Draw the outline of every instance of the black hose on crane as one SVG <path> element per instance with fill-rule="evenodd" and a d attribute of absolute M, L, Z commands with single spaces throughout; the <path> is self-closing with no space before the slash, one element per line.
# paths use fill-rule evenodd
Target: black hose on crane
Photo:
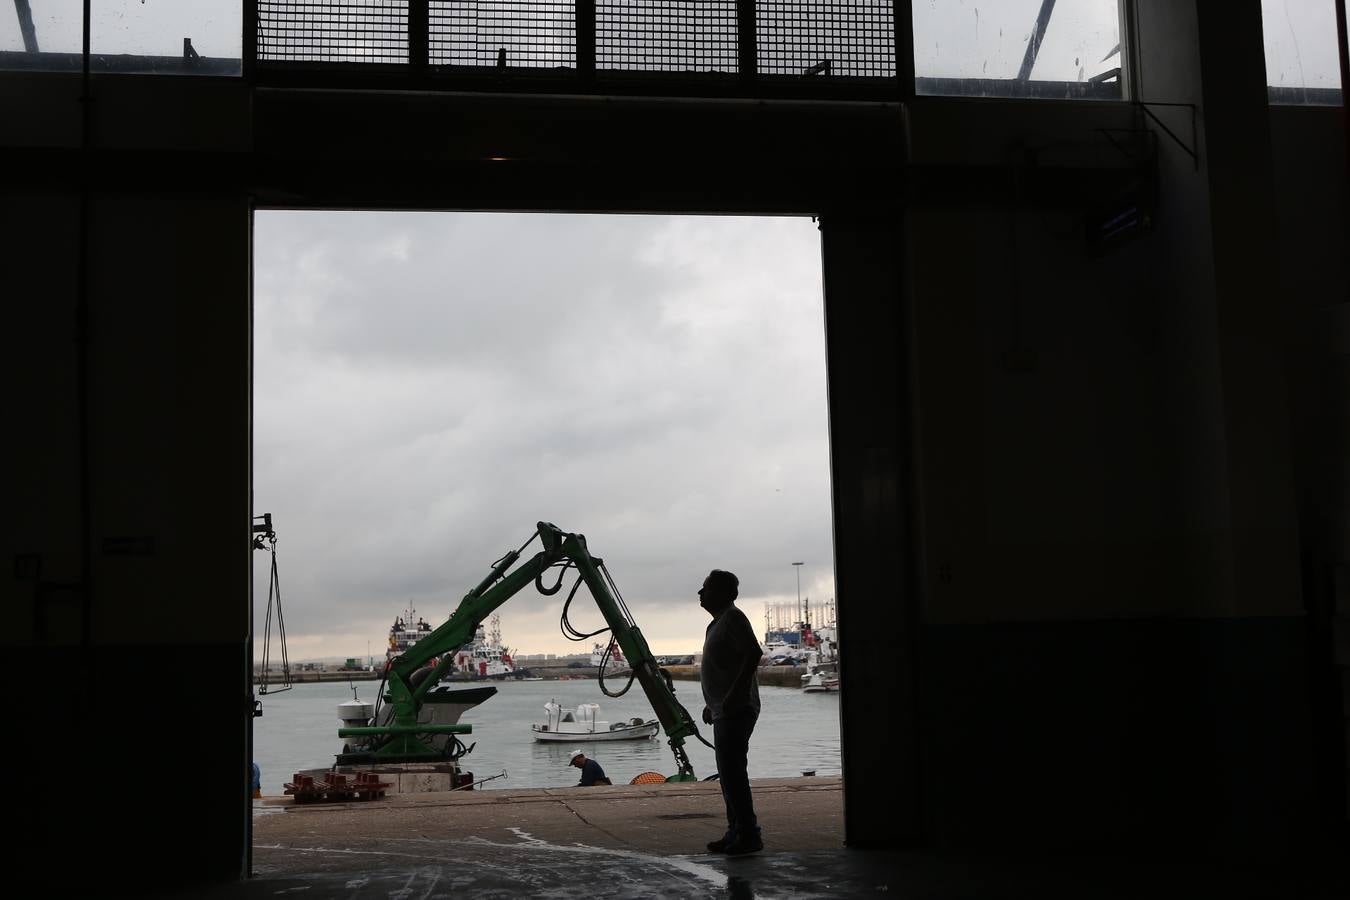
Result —
<path fill-rule="evenodd" d="M 553 596 L 559 592 L 568 569 L 575 564 L 570 560 L 554 563 L 550 568 L 556 567 L 560 568 L 557 582 L 551 588 L 545 587 L 542 580 L 544 572 L 541 572 L 535 579 L 535 585 L 537 590 L 542 594 L 546 596 Z"/>
<path fill-rule="evenodd" d="M 568 615 L 570 606 L 584 579 L 579 575 L 564 603 L 560 618 L 560 627 L 567 640 L 576 642 L 591 638 L 611 630 L 608 626 L 586 634 L 572 626 Z M 615 642 L 611 640 L 602 656 L 598 672 L 598 682 L 603 694 L 612 698 L 620 698 L 628 692 L 636 678 L 636 669 L 631 669 L 628 681 L 619 692 L 610 692 L 605 685 L 604 673 Z M 636 627 L 632 617 L 613 578 L 602 562 L 597 567 L 605 579 L 626 622 L 631 626 Z M 544 590 L 540 578 L 536 578 L 536 585 L 542 592 L 550 595 L 558 592 L 563 577 L 560 573 L 558 584 L 551 590 Z M 694 725 L 693 736 L 710 749 L 716 749 L 714 744 L 706 739 Z M 665 679 L 667 688 L 673 695 L 674 689 L 669 672 L 658 667 L 658 670 Z M 686 719 L 692 724 L 694 719 L 683 705 L 679 704 L 680 709 Z M 563 573 L 574 563 L 569 561 L 563 565 Z"/>
<path fill-rule="evenodd" d="M 605 685 L 605 670 L 616 642 L 612 639 L 607 646 L 601 659 L 598 671 L 598 681 L 600 689 L 606 696 L 614 698 L 622 697 L 631 688 L 636 676 L 636 670 L 630 667 L 630 676 L 624 687 L 616 693 L 610 692 Z"/>
<path fill-rule="evenodd" d="M 569 623 L 568 613 L 569 607 L 584 579 L 580 575 L 570 591 L 562 609 L 560 624 L 564 636 L 569 640 L 575 642 L 585 640 L 611 630 L 608 626 L 589 633 L 582 633 Z"/>
<path fill-rule="evenodd" d="M 572 626 L 568 615 L 570 606 L 584 579 L 579 575 L 563 605 L 560 621 L 561 630 L 568 640 L 576 642 L 585 640 L 610 631 L 612 629 L 607 626 L 592 632 L 584 633 Z M 604 674 L 614 646 L 612 638 L 602 655 L 598 670 L 598 682 L 602 693 L 611 698 L 619 698 L 626 694 L 631 687 L 636 676 L 636 670 L 631 672 L 628 681 L 618 693 L 609 691 L 605 684 Z M 604 574 L 626 619 L 631 622 L 631 618 L 608 572 L 602 565 L 601 570 Z M 546 594 L 556 593 L 563 577 L 560 573 L 558 585 L 551 591 L 545 591 L 536 578 L 536 586 Z"/>

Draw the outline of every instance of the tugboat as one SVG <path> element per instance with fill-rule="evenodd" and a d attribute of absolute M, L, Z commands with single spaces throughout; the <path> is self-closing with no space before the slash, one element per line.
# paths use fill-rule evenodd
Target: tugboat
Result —
<path fill-rule="evenodd" d="M 454 689 L 446 684 L 432 688 L 423 696 L 417 722 L 422 725 L 439 726 L 455 725 L 466 711 L 488 700 L 498 692 L 496 687 Z M 387 673 L 397 658 L 431 635 L 435 629 L 410 605 L 395 620 L 390 629 L 385 667 Z M 338 705 L 338 716 L 344 728 L 363 728 L 388 726 L 393 723 L 394 707 L 386 703 L 364 701 L 354 695 L 354 698 Z M 371 764 L 381 741 L 365 737 L 353 737 L 344 740 L 341 752 L 337 754 L 337 765 Z M 447 761 L 453 762 L 472 749 L 472 745 L 465 747 L 454 735 L 442 733 L 428 738 L 428 748 L 444 754 Z M 434 670 L 440 658 L 432 657 L 411 678 L 412 685 L 417 685 Z M 480 625 L 476 641 L 461 647 L 460 655 L 481 641 L 483 632 Z M 498 633 L 494 616 L 494 636 Z M 453 675 L 444 680 L 455 680 Z"/>
<path fill-rule="evenodd" d="M 531 673 L 516 666 L 510 649 L 501 645 L 500 616 L 494 615 L 491 621 L 491 632 L 486 634 L 484 626 L 479 625 L 472 640 L 455 651 L 453 663 L 443 680 L 452 681 L 465 681 L 523 679 Z M 415 612 L 411 604 L 391 627 L 386 655 L 386 670 L 394 658 L 409 650 L 432 633 L 433 627 Z"/>
<path fill-rule="evenodd" d="M 606 674 L 624 672 L 628 672 L 630 668 L 617 641 L 612 638 L 607 645 L 598 643 L 594 644 L 591 657 L 591 666 L 598 669 L 603 667 Z"/>
<path fill-rule="evenodd" d="M 510 649 L 501 645 L 500 616 L 494 615 L 491 620 L 491 633 L 486 635 L 483 624 L 477 627 L 473 640 L 459 648 L 455 654 L 449 680 L 494 680 L 523 678 L 526 673 L 516 667 Z"/>
<path fill-rule="evenodd" d="M 415 609 L 410 605 L 401 616 L 397 616 L 390 629 L 386 659 L 386 668 L 393 659 L 410 649 L 432 632 L 432 626 L 415 613 Z"/>

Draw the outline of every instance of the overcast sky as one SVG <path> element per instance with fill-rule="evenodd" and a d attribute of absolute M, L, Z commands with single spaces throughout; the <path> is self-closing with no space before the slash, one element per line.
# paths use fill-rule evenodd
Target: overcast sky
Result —
<path fill-rule="evenodd" d="M 913 5 L 915 70 L 917 76 L 1008 79 L 1017 77 L 1041 4 L 1041 0 L 915 0 Z M 1119 18 L 1117 0 L 1058 0 L 1041 46 L 1032 78 L 1039 80 L 1080 81 L 1120 64 L 1117 57 L 1104 61 L 1119 41 Z"/>
<path fill-rule="evenodd" d="M 255 231 L 254 509 L 274 514 L 291 658 L 381 653 L 392 620 L 410 603 L 436 625 L 504 552 L 523 543 L 540 519 L 586 535 L 593 553 L 603 558 L 656 653 L 694 652 L 707 622 L 695 594 L 709 568 L 729 568 L 742 578 L 742 606 L 759 626 L 765 601 L 796 600 L 794 561 L 803 561 L 802 591 L 815 602 L 834 597 L 819 233 L 811 219 L 472 214 L 258 212 Z M 531 587 L 501 608 L 504 641 L 522 652 L 577 652 L 557 629 L 562 596 L 541 598 Z M 255 612 L 260 630 L 267 596 L 267 557 L 255 556 Z M 590 600 L 574 604 L 574 623 L 590 631 L 603 624 Z"/>

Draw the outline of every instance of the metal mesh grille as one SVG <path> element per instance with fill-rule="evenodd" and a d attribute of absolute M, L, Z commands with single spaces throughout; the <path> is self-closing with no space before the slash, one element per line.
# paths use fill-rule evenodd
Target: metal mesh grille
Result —
<path fill-rule="evenodd" d="M 895 77 L 895 60 L 893 0 L 756 0 L 757 67 L 760 74 L 815 74 L 839 76 Z"/>
<path fill-rule="evenodd" d="M 757 72 L 765 75 L 896 76 L 893 0 L 754 0 Z M 597 69 L 669 73 L 738 72 L 737 0 L 595 0 L 595 62 Z M 431 65 L 486 67 L 501 64 L 514 68 L 576 68 L 577 56 L 576 0 L 430 0 L 427 5 L 426 58 Z M 405 63 L 410 61 L 409 0 L 257 0 L 257 58 L 263 61 Z"/>
<path fill-rule="evenodd" d="M 403 63 L 408 61 L 407 0 L 257 0 L 258 32 L 257 58 L 261 60 L 293 61 Z"/>
<path fill-rule="evenodd" d="M 729 0 L 596 0 L 596 65 L 598 69 L 679 72 L 736 72 L 738 51 L 736 2 Z"/>
<path fill-rule="evenodd" d="M 429 62 L 434 65 L 495 65 L 502 60 L 510 67 L 575 67 L 576 53 L 575 3 L 571 0 L 516 0 L 512 2 L 488 2 L 484 0 L 433 0 L 429 5 Z"/>

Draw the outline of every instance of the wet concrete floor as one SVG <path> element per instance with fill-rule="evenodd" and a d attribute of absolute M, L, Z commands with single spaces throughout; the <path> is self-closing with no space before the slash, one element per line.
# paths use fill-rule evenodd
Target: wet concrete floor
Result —
<path fill-rule="evenodd" d="M 695 783 L 406 795 L 369 803 L 298 806 L 282 800 L 259 803 L 254 815 L 253 868 L 257 880 L 300 889 L 309 898 L 321 891 L 344 897 L 374 896 L 575 897 L 580 887 L 588 897 L 713 896 L 728 890 L 727 859 L 708 855 L 705 843 L 721 836 L 725 828 L 724 806 L 717 783 Z M 765 829 L 766 847 L 777 851 L 838 850 L 842 845 L 842 785 L 838 777 L 761 780 L 754 785 L 757 810 Z"/>
<path fill-rule="evenodd" d="M 1238 873 L 1213 866 L 1147 865 L 1087 859 L 1036 859 L 1024 855 L 975 859 L 916 852 L 867 852 L 843 848 L 843 793 L 839 778 L 804 778 L 755 781 L 756 808 L 765 831 L 765 851 L 737 859 L 707 852 L 705 842 L 720 836 L 726 819 L 716 783 L 403 795 L 376 802 L 298 806 L 281 797 L 254 802 L 252 880 L 190 893 L 196 897 L 395 898 L 399 900 L 442 898 L 646 898 L 651 897 L 770 898 L 895 897 L 918 898 L 991 897 L 1343 897 L 1318 877 L 1280 870 Z"/>

